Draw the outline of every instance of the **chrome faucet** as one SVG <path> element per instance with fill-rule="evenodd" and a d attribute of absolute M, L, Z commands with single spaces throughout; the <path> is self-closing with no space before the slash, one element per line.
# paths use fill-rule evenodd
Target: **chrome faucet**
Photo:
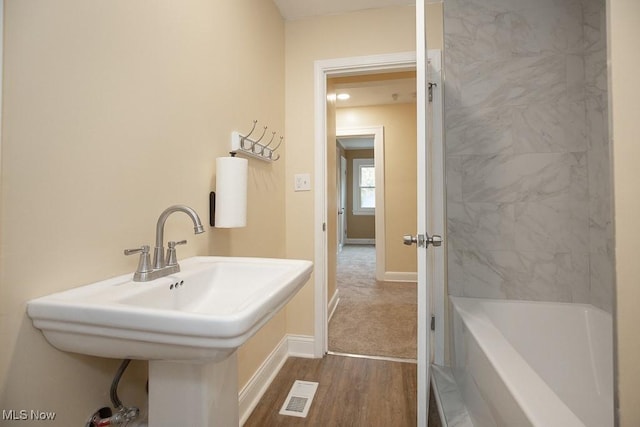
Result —
<path fill-rule="evenodd" d="M 181 205 L 174 205 L 166 209 L 159 217 L 156 227 L 156 238 L 154 251 L 153 264 L 154 270 L 165 268 L 166 264 L 163 245 L 164 243 L 164 226 L 167 219 L 173 212 L 184 212 L 190 217 L 194 224 L 194 233 L 199 234 L 205 232 L 199 217 L 193 209 L 187 206 Z"/>
<path fill-rule="evenodd" d="M 194 233 L 199 234 L 205 231 L 200 219 L 196 212 L 190 207 L 182 205 L 171 206 L 161 213 L 156 226 L 156 240 L 153 259 L 153 264 L 151 264 L 149 256 L 149 246 L 145 245 L 136 249 L 125 249 L 124 254 L 129 255 L 140 253 L 140 260 L 136 271 L 133 278 L 134 281 L 150 281 L 171 274 L 179 272 L 180 268 L 177 262 L 175 247 L 177 245 L 186 244 L 186 240 L 175 242 L 169 242 L 166 257 L 164 251 L 164 227 L 167 219 L 173 212 L 184 212 L 190 217 L 194 225 Z"/>

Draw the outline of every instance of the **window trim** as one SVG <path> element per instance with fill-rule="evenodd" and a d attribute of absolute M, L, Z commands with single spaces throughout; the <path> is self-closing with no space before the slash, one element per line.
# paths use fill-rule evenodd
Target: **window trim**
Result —
<path fill-rule="evenodd" d="M 360 169 L 362 166 L 375 167 L 375 162 L 374 158 L 356 158 L 352 160 L 353 170 L 353 193 L 352 197 L 353 207 L 352 211 L 353 215 L 367 215 L 371 216 L 375 215 L 375 208 L 365 208 L 361 207 L 360 190 L 361 189 L 360 182 Z"/>

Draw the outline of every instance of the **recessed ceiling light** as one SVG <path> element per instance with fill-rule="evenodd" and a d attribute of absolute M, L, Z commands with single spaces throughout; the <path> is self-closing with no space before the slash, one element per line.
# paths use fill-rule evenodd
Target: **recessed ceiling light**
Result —
<path fill-rule="evenodd" d="M 346 100 L 350 99 L 350 95 L 346 93 L 341 93 L 337 95 L 337 99 L 340 100 Z"/>

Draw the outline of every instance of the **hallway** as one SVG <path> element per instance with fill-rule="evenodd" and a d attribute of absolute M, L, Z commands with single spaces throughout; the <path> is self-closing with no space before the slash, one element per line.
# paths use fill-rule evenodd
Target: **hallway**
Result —
<path fill-rule="evenodd" d="M 415 360 L 417 348 L 417 299 L 415 283 L 392 282 L 380 282 L 375 279 L 375 245 L 345 245 L 338 256 L 337 271 L 337 284 L 339 303 L 329 323 L 329 352 L 375 356 Z"/>

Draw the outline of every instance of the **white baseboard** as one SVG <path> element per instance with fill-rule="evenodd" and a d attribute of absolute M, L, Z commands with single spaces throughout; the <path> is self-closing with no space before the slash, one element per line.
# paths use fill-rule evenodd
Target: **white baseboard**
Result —
<path fill-rule="evenodd" d="M 383 280 L 393 282 L 417 282 L 417 272 L 390 272 L 386 271 L 388 272 L 384 272 Z"/>
<path fill-rule="evenodd" d="M 287 334 L 288 346 L 288 357 L 315 358 L 315 340 L 313 336 L 301 335 L 297 335 Z"/>
<path fill-rule="evenodd" d="M 313 336 L 293 335 L 288 334 L 283 338 L 269 355 L 258 369 L 239 393 L 238 397 L 239 403 L 240 427 L 245 423 L 276 376 L 286 361 L 290 356 L 297 357 L 314 358 L 314 340 Z"/>
<path fill-rule="evenodd" d="M 328 319 L 330 321 L 336 309 L 340 299 L 338 296 L 339 291 L 337 288 L 329 302 L 327 310 L 328 314 L 329 312 Z"/>
<path fill-rule="evenodd" d="M 344 243 L 346 244 L 359 245 L 375 245 L 376 241 L 374 237 L 374 239 L 349 238 L 346 238 Z"/>
<path fill-rule="evenodd" d="M 273 350 L 239 393 L 239 404 L 240 426 L 244 425 L 250 415 L 273 380 L 284 364 L 288 357 L 288 338 L 286 335 Z"/>

